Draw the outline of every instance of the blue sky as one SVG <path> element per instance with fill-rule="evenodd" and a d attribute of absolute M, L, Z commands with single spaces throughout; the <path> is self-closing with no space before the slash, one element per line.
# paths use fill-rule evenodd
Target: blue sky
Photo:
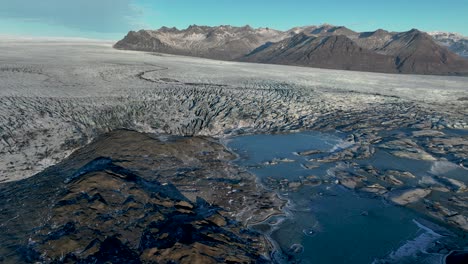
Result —
<path fill-rule="evenodd" d="M 241 26 L 248 24 L 254 27 L 267 27 L 285 30 L 295 26 L 320 24 L 325 23 L 346 26 L 357 31 L 370 31 L 380 28 L 395 31 L 403 31 L 416 28 L 426 31 L 438 30 L 463 33 L 468 36 L 468 0 L 395 0 L 389 1 L 367 0 L 251 0 L 88 0 L 0 0 L 0 35 L 6 35 L 101 38 L 102 39 L 120 39 L 128 30 L 155 29 L 164 26 L 184 28 L 191 24 L 204 25 L 213 25 L 227 24 Z"/>

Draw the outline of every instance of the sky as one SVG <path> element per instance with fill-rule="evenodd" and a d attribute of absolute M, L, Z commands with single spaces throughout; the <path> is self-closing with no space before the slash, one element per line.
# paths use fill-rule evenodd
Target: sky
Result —
<path fill-rule="evenodd" d="M 315 25 L 326 23 L 350 28 L 356 31 L 371 31 L 381 28 L 392 31 L 404 31 L 416 28 L 425 31 L 439 31 L 458 32 L 468 37 L 468 0 L 394 0 L 390 1 L 378 0 L 0 0 L 0 35 L 36 36 L 47 37 L 73 37 L 116 40 L 121 39 L 129 30 L 156 29 L 165 26 L 183 29 L 192 24 L 213 26 L 222 25 L 265 27 L 286 30 L 296 26 Z"/>

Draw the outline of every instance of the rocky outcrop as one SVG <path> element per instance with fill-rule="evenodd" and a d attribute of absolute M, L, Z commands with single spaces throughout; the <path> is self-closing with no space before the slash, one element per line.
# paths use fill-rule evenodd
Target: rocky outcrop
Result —
<path fill-rule="evenodd" d="M 268 244 L 261 235 L 245 228 L 247 224 L 262 220 L 272 214 L 278 213 L 283 203 L 273 195 L 257 187 L 254 176 L 246 173 L 227 162 L 234 157 L 220 145 L 207 138 L 157 138 L 131 131 L 115 131 L 101 137 L 91 144 L 75 153 L 62 163 L 26 180 L 0 186 L 0 198 L 5 202 L 0 206 L 2 227 L 0 256 L 8 256 L 1 263 L 39 262 L 44 263 L 103 263 L 107 262 L 118 263 L 201 263 L 262 263 L 267 261 Z M 16 221 L 7 221 L 13 217 Z"/>

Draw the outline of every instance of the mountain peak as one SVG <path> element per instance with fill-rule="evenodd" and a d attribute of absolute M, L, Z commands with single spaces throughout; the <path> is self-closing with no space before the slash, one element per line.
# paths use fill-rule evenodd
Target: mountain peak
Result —
<path fill-rule="evenodd" d="M 374 35 L 378 35 L 389 34 L 389 31 L 382 29 L 376 29 L 378 30 L 374 31 Z"/>
<path fill-rule="evenodd" d="M 406 32 L 407 33 L 418 34 L 423 33 L 425 33 L 415 28 L 412 29 Z"/>
<path fill-rule="evenodd" d="M 356 35 L 357 33 L 351 30 L 344 26 L 336 26 L 328 24 L 324 24 L 320 26 L 311 31 L 310 33 L 316 35 L 343 35 L 347 36 Z"/>
<path fill-rule="evenodd" d="M 385 38 L 387 36 L 391 35 L 391 33 L 385 30 L 381 29 L 377 29 L 377 30 L 370 32 L 363 32 L 359 34 L 359 37 L 362 38 L 366 38 L 370 37 L 375 38 Z"/>
<path fill-rule="evenodd" d="M 159 27 L 158 31 L 163 32 L 175 32 L 180 31 L 175 27 L 171 27 L 171 28 L 164 26 L 160 28 Z"/>
<path fill-rule="evenodd" d="M 338 27 L 331 25 L 327 24 L 323 24 L 321 25 L 313 31 L 310 33 L 315 34 L 325 33 L 329 32 L 334 29 Z"/>
<path fill-rule="evenodd" d="M 248 30 L 253 30 L 253 28 L 249 25 L 248 24 L 244 26 L 241 28 Z"/>
<path fill-rule="evenodd" d="M 337 26 L 327 23 L 322 23 L 322 24 L 318 26 L 320 27 L 325 27 L 332 28 Z"/>

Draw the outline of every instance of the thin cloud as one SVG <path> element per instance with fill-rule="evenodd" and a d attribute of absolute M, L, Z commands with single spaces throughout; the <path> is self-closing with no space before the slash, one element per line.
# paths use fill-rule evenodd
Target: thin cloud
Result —
<path fill-rule="evenodd" d="M 125 31 L 131 29 L 141 24 L 140 18 L 143 11 L 140 7 L 136 6 L 133 0 L 0 0 L 0 18 L 4 18 L 15 19 L 23 21 L 32 21 L 42 23 L 53 24 L 75 29 L 82 31 L 92 31 L 102 33 L 112 33 Z"/>

